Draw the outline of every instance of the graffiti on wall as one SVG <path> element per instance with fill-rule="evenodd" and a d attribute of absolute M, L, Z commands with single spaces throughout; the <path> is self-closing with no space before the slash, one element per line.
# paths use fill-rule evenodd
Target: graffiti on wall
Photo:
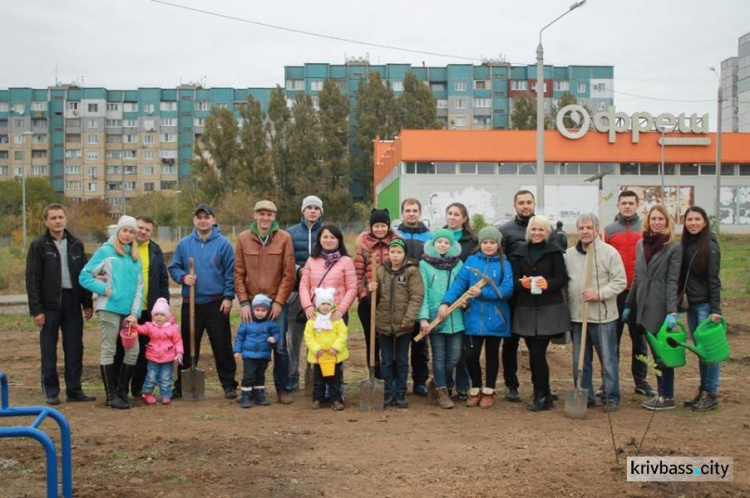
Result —
<path fill-rule="evenodd" d="M 486 221 L 490 223 L 494 221 L 498 216 L 496 206 L 499 206 L 499 196 L 497 192 L 472 187 L 468 187 L 462 190 L 448 191 L 433 191 L 427 200 L 424 204 L 423 214 L 423 218 L 426 219 L 431 227 L 440 227 L 445 225 L 445 213 L 448 206 L 454 202 L 458 202 L 462 203 L 466 206 L 470 216 L 477 214 L 483 215 Z"/>
<path fill-rule="evenodd" d="M 722 224 L 733 225 L 731 224 L 743 225 L 750 224 L 750 186 L 729 186 L 725 187 L 721 187 L 720 207 L 720 219 Z"/>
<path fill-rule="evenodd" d="M 694 204 L 694 186 L 665 186 L 665 187 L 649 185 L 648 186 L 628 185 L 620 185 L 620 191 L 626 190 L 630 190 L 636 193 L 640 200 L 638 211 L 639 216 L 645 218 L 646 214 L 653 205 L 660 204 L 664 205 L 676 223 L 681 224 L 685 211 Z"/>

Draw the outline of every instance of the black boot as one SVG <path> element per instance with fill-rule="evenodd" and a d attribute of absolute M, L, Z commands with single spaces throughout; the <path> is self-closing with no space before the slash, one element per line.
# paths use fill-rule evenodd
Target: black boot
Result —
<path fill-rule="evenodd" d="M 116 391 L 113 395 L 111 400 L 110 407 L 120 409 L 128 409 L 133 406 L 128 397 L 128 390 L 133 370 L 133 365 L 128 365 L 123 363 L 123 364 L 118 377 L 118 381 Z"/>
<path fill-rule="evenodd" d="M 553 401 L 552 396 L 548 388 L 546 391 L 545 391 L 534 389 L 534 398 L 532 402 L 527 405 L 529 410 L 534 412 L 539 411 L 545 411 L 553 408 Z"/>
<path fill-rule="evenodd" d="M 114 379 L 114 364 L 108 365 L 100 365 L 100 370 L 105 391 L 106 396 L 105 407 L 111 407 L 112 398 L 116 389 L 116 385 Z"/>

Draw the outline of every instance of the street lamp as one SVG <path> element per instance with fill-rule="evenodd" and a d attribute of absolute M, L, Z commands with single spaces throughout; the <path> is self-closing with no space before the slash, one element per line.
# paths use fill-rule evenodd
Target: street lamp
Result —
<path fill-rule="evenodd" d="M 26 193 L 26 160 L 25 157 L 22 166 L 22 211 L 23 247 L 27 248 L 27 216 Z M 26 138 L 29 138 L 29 145 L 28 149 L 29 163 L 33 165 L 31 155 L 32 146 L 31 145 L 31 138 L 33 134 L 30 130 L 23 133 L 24 139 L 24 149 L 26 149 Z"/>
<path fill-rule="evenodd" d="M 568 10 L 543 27 L 539 33 L 539 43 L 537 49 L 537 79 L 536 83 L 537 111 L 537 186 L 537 194 L 536 203 L 539 212 L 544 212 L 544 176 L 545 172 L 544 147 L 544 73 L 542 35 L 543 31 L 568 14 L 577 8 L 585 4 L 586 0 L 580 0 L 571 5 Z"/>
<path fill-rule="evenodd" d="M 722 113 L 723 93 L 721 85 L 721 78 L 713 65 L 710 69 L 717 77 L 719 81 L 717 96 L 717 121 L 715 170 L 716 178 L 714 214 L 716 222 L 716 232 L 720 233 L 721 215 L 720 217 L 721 174 L 722 152 Z"/>
<path fill-rule="evenodd" d="M 661 133 L 661 138 L 659 141 L 661 148 L 660 174 L 661 178 L 661 189 L 662 203 L 664 198 L 665 180 L 665 147 L 666 143 L 664 134 L 674 132 L 677 127 L 676 123 L 671 129 L 666 126 L 655 126 L 656 130 Z"/>
<path fill-rule="evenodd" d="M 182 238 L 181 237 L 181 231 L 179 226 L 178 215 L 178 206 L 179 208 L 178 199 L 178 195 L 182 194 L 181 190 L 176 190 L 174 193 L 174 205 L 175 213 L 174 217 L 175 221 L 175 224 L 178 229 L 178 239 Z"/>

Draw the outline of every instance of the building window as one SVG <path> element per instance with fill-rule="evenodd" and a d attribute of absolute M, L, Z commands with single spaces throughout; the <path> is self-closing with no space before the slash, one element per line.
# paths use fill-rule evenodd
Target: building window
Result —
<path fill-rule="evenodd" d="M 106 108 L 107 111 L 114 112 L 118 112 L 120 109 L 120 104 L 118 103 L 107 103 Z"/>
<path fill-rule="evenodd" d="M 88 182 L 88 191 L 92 192 L 97 191 L 97 183 L 95 182 Z"/>
<path fill-rule="evenodd" d="M 98 168 L 96 167 L 88 167 L 87 172 L 88 170 L 88 176 L 92 178 L 97 178 L 98 174 Z"/>
<path fill-rule="evenodd" d="M 448 107 L 448 100 L 446 99 L 437 99 L 437 109 L 447 109 Z"/>
<path fill-rule="evenodd" d="M 9 168 L 7 167 L 9 166 L 0 166 L 0 175 L 4 176 L 8 175 Z"/>
<path fill-rule="evenodd" d="M 680 175 L 685 176 L 697 176 L 699 173 L 699 164 L 682 164 L 680 167 Z"/>
<path fill-rule="evenodd" d="M 177 126 L 177 120 L 174 118 L 162 118 L 161 121 L 162 126 L 169 127 L 173 127 Z"/>
<path fill-rule="evenodd" d="M 599 83 L 592 85 L 592 91 L 602 92 L 606 91 L 606 87 L 605 83 Z"/>
<path fill-rule="evenodd" d="M 197 111 L 209 111 L 210 109 L 210 102 L 204 101 L 196 101 L 194 104 L 194 110 Z"/>
<path fill-rule="evenodd" d="M 107 151 L 106 154 L 106 158 L 109 159 L 122 159 L 122 152 L 124 151 Z"/>
<path fill-rule="evenodd" d="M 121 168 L 118 166 L 107 166 L 106 169 L 106 175 L 111 176 L 121 176 Z"/>
<path fill-rule="evenodd" d="M 320 110 L 319 99 L 318 97 L 311 97 L 311 105 L 314 110 Z"/>
<path fill-rule="evenodd" d="M 131 191 L 136 189 L 136 182 L 132 181 L 126 181 L 128 182 L 124 182 L 124 189 L 127 190 Z"/>
<path fill-rule="evenodd" d="M 144 182 L 144 191 L 146 192 L 150 192 L 154 191 L 154 183 L 152 182 Z"/>
<path fill-rule="evenodd" d="M 194 118 L 194 123 L 193 123 L 195 127 L 201 127 L 205 126 L 205 119 L 203 118 Z"/>
<path fill-rule="evenodd" d="M 134 134 L 127 134 L 123 136 L 123 142 L 126 143 L 138 143 L 138 135 Z"/>
<path fill-rule="evenodd" d="M 153 160 L 155 156 L 153 150 L 147 150 L 145 151 L 144 152 L 144 159 L 147 160 Z"/>
<path fill-rule="evenodd" d="M 73 111 L 77 111 L 79 106 L 79 103 L 77 102 L 73 102 L 69 101 L 67 102 L 66 103 L 66 110 Z"/>
<path fill-rule="evenodd" d="M 9 104 L 4 102 L 0 102 L 0 112 L 8 112 L 9 110 Z"/>
<path fill-rule="evenodd" d="M 32 143 L 35 144 L 46 144 L 47 142 L 47 135 L 46 135 L 36 134 L 38 135 L 33 135 Z"/>
<path fill-rule="evenodd" d="M 142 107 L 143 107 L 143 112 L 147 114 L 153 114 L 155 108 L 153 103 L 144 103 Z"/>
<path fill-rule="evenodd" d="M 34 111 L 46 111 L 47 109 L 47 102 L 41 101 L 36 101 L 31 103 L 31 110 Z"/>
<path fill-rule="evenodd" d="M 520 163 L 519 166 L 518 174 L 521 175 L 529 175 L 536 174 L 536 164 L 530 163 Z"/>
<path fill-rule="evenodd" d="M 455 100 L 455 108 L 458 109 L 462 109 L 462 110 L 467 108 L 467 99 L 463 98 L 459 98 Z"/>
<path fill-rule="evenodd" d="M 569 82 L 564 80 L 555 80 L 553 83 L 553 90 L 556 91 L 568 91 L 569 89 Z"/>
<path fill-rule="evenodd" d="M 137 112 L 138 110 L 138 104 L 135 102 L 125 102 L 123 105 L 123 112 Z"/>
<path fill-rule="evenodd" d="M 323 81 L 311 81 L 310 84 L 310 90 L 313 91 L 321 91 L 323 88 Z"/>
<path fill-rule="evenodd" d="M 443 83 L 430 83 L 430 90 L 433 92 L 444 92 L 445 90 L 445 84 Z"/>
<path fill-rule="evenodd" d="M 82 167 L 80 166 L 66 166 L 65 169 L 65 174 L 70 175 L 78 175 L 82 173 Z"/>
<path fill-rule="evenodd" d="M 172 143 L 177 142 L 177 134 L 163 133 L 165 134 L 161 134 L 161 142 L 168 143 Z"/>
<path fill-rule="evenodd" d="M 81 120 L 78 118 L 74 118 L 70 119 L 66 119 L 65 126 L 71 128 L 80 128 L 81 124 Z"/>
<path fill-rule="evenodd" d="M 106 186 L 106 189 L 109 191 L 120 190 L 121 188 L 121 183 L 117 182 L 108 182 Z"/>
<path fill-rule="evenodd" d="M 80 181 L 67 181 L 65 186 L 66 190 L 80 190 L 81 188 L 82 182 Z"/>
<path fill-rule="evenodd" d="M 476 108 L 490 108 L 491 106 L 491 99 L 487 98 L 475 98 L 473 107 Z"/>
<path fill-rule="evenodd" d="M 491 125 L 491 118 L 488 116 L 482 116 L 478 117 L 473 117 L 473 122 L 474 126 L 479 127 L 487 127 Z"/>
<path fill-rule="evenodd" d="M 161 173 L 164 174 L 176 174 L 177 172 L 177 167 L 173 165 L 165 165 L 163 164 L 161 168 Z"/>
<path fill-rule="evenodd" d="M 598 110 L 601 111 L 605 111 L 607 106 L 605 101 L 599 101 L 598 104 Z"/>
<path fill-rule="evenodd" d="M 122 120 L 118 119 L 106 119 L 105 122 L 105 127 L 121 127 L 122 125 Z"/>
<path fill-rule="evenodd" d="M 122 151 L 122 157 L 125 159 L 137 159 L 137 150 L 126 150 Z"/>
<path fill-rule="evenodd" d="M 466 125 L 466 117 L 457 117 L 453 119 L 453 123 L 455 127 L 465 127 Z"/>
<path fill-rule="evenodd" d="M 87 106 L 87 111 L 90 113 L 97 113 L 98 111 L 98 104 L 96 103 L 88 103 Z"/>
<path fill-rule="evenodd" d="M 585 93 L 586 91 L 586 84 L 582 82 L 579 82 L 577 86 L 577 89 L 578 93 Z"/>
<path fill-rule="evenodd" d="M 98 136 L 96 135 L 90 134 L 88 137 L 88 143 L 92 145 L 97 144 L 98 144 Z"/>
<path fill-rule="evenodd" d="M 106 138 L 106 143 L 122 143 L 122 135 L 107 135 Z"/>
<path fill-rule="evenodd" d="M 40 165 L 34 165 L 36 166 L 32 166 L 32 174 L 35 175 L 45 175 L 46 173 L 46 166 Z"/>
<path fill-rule="evenodd" d="M 47 157 L 47 151 L 45 150 L 33 150 L 32 153 L 32 159 L 46 159 Z"/>
<path fill-rule="evenodd" d="M 14 145 L 15 144 L 20 145 L 24 144 L 24 136 L 22 135 L 15 135 L 13 138 Z"/>
<path fill-rule="evenodd" d="M 304 80 L 287 80 L 286 83 L 286 89 L 291 91 L 295 91 L 304 90 Z"/>
<path fill-rule="evenodd" d="M 517 163 L 500 163 L 499 168 L 499 174 L 504 175 L 516 175 L 517 173 L 518 167 Z"/>
<path fill-rule="evenodd" d="M 67 149 L 65 152 L 65 157 L 69 159 L 77 158 L 81 158 L 82 157 L 81 150 L 79 149 Z"/>
<path fill-rule="evenodd" d="M 403 81 L 393 81 L 391 86 L 393 91 L 399 91 L 399 92 L 404 90 Z"/>
<path fill-rule="evenodd" d="M 639 169 L 638 164 L 632 163 L 624 163 L 620 165 L 620 175 L 639 175 Z"/>
<path fill-rule="evenodd" d="M 175 189 L 177 185 L 177 181 L 162 181 L 161 184 L 161 190 L 171 190 Z"/>
<path fill-rule="evenodd" d="M 490 89 L 490 82 L 486 80 L 477 80 L 473 81 L 473 88 L 476 90 L 481 90 Z"/>
<path fill-rule="evenodd" d="M 5 160 L 9 159 L 9 152 L 7 151 L 0 151 L 0 159 Z"/>
<path fill-rule="evenodd" d="M 145 176 L 153 176 L 154 174 L 154 167 L 152 166 L 147 166 L 143 168 L 143 171 Z"/>
<path fill-rule="evenodd" d="M 175 102 L 160 102 L 160 110 L 163 111 L 176 111 L 177 109 L 177 103 Z M 147 105 L 152 105 L 153 107 L 152 103 Z M 145 109 L 145 104 L 144 106 L 144 111 Z"/>
<path fill-rule="evenodd" d="M 528 89 L 528 81 L 524 80 L 511 80 L 511 90 L 514 91 L 524 91 Z"/>
<path fill-rule="evenodd" d="M 457 91 L 466 91 L 467 87 L 466 82 L 464 81 L 456 81 L 454 84 L 454 90 Z"/>
<path fill-rule="evenodd" d="M 534 91 L 535 93 L 537 85 L 535 81 L 531 86 L 532 91 Z M 547 83 L 545 80 L 543 90 L 545 93 L 547 90 Z"/>
<path fill-rule="evenodd" d="M 496 164 L 494 163 L 477 163 L 477 173 L 480 174 L 495 174 L 496 170 Z"/>
<path fill-rule="evenodd" d="M 136 119 L 125 119 L 127 120 L 123 120 L 122 125 L 123 123 L 123 127 L 134 128 L 138 126 L 138 120 Z"/>
<path fill-rule="evenodd" d="M 161 155 L 161 159 L 175 159 L 177 156 L 177 151 L 175 150 L 162 150 L 160 151 Z"/>

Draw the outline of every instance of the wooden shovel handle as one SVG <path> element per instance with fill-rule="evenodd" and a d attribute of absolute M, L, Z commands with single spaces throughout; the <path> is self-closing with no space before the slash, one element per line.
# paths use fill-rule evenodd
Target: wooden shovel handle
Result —
<path fill-rule="evenodd" d="M 582 312 L 582 322 L 580 348 L 578 358 L 578 372 L 576 388 L 580 388 L 582 375 L 588 325 L 588 317 L 589 301 L 583 301 Z M 586 253 L 586 270 L 584 286 L 584 290 L 589 287 L 594 258 L 593 254 L 594 250 L 592 241 Z"/>
<path fill-rule="evenodd" d="M 468 301 L 471 297 L 468 290 L 466 291 L 451 305 L 448 308 L 446 312 L 446 318 L 454 311 Z M 415 337 L 414 341 L 419 342 L 427 335 L 438 325 L 444 320 L 437 318 L 431 322 L 426 333 L 421 332 Z M 486 285 L 486 280 L 482 279 L 480 281 L 472 286 L 480 289 Z"/>
<path fill-rule="evenodd" d="M 195 281 L 189 288 L 189 324 L 190 342 L 191 364 L 191 369 L 195 370 L 196 366 L 195 343 Z M 195 276 L 195 261 L 193 257 L 189 257 L 189 270 L 190 276 Z"/>
<path fill-rule="evenodd" d="M 370 349 L 368 361 L 368 367 L 374 367 L 375 361 L 375 348 L 376 326 L 377 290 L 370 291 L 371 304 L 370 302 Z M 371 278 L 370 282 L 376 282 L 377 278 L 377 257 L 374 251 L 371 256 Z"/>

